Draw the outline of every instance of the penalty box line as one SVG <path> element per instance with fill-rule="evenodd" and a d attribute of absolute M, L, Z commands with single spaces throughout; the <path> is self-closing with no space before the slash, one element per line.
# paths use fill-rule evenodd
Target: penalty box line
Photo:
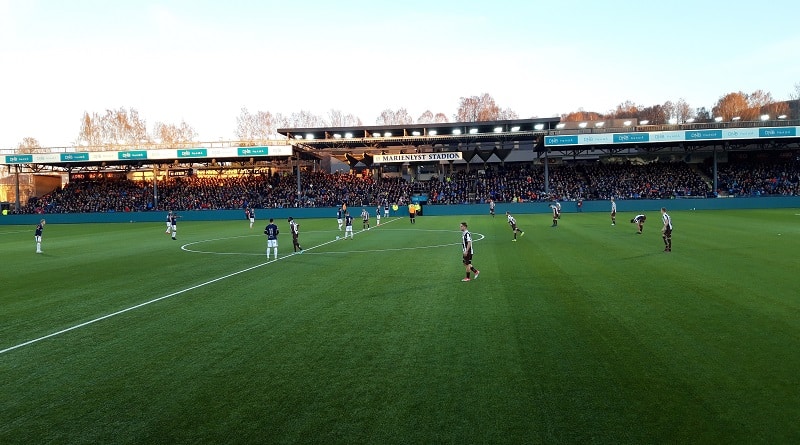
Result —
<path fill-rule="evenodd" d="M 37 338 L 0 350 L 0 355 L 11 351 L 55 337 L 90 325 L 143 307 L 208 285 L 242 274 L 275 262 L 289 258 L 300 253 L 294 252 L 293 253 L 225 275 L 172 293 L 96 318 L 52 333 L 41 337 Z M 331 240 L 304 250 L 312 250 L 337 241 Z M 399 218 L 388 222 L 387 223 L 393 222 L 399 220 Z M 362 229 L 359 233 L 366 231 L 366 229 Z"/>

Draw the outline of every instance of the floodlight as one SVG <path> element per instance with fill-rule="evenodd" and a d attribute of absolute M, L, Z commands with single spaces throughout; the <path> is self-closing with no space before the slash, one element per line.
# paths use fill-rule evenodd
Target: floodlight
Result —
<path fill-rule="evenodd" d="M 730 120 L 734 121 L 738 121 L 742 118 L 738 116 L 734 117 Z"/>
<path fill-rule="evenodd" d="M 597 122 L 596 124 L 595 122 L 595 127 L 598 128 L 600 128 L 604 126 L 604 122 Z"/>
<path fill-rule="evenodd" d="M 581 128 L 587 128 L 585 127 L 589 124 L 586 122 L 582 122 L 577 125 Z"/>
<path fill-rule="evenodd" d="M 668 122 L 670 125 L 674 125 L 677 124 L 677 120 L 676 118 L 672 118 L 668 120 Z"/>
<path fill-rule="evenodd" d="M 544 124 L 536 124 L 534 127 L 534 129 L 539 131 L 544 129 Z"/>
<path fill-rule="evenodd" d="M 303 139 L 303 136 L 301 135 L 295 135 L 295 139 Z"/>
<path fill-rule="evenodd" d="M 694 118 L 690 118 L 685 121 L 687 123 L 691 123 L 695 122 L 695 119 Z"/>
<path fill-rule="evenodd" d="M 413 131 L 412 134 L 412 136 L 420 136 L 421 132 L 420 134 L 420 131 Z"/>
<path fill-rule="evenodd" d="M 391 137 L 392 135 L 392 133 L 390 132 L 385 132 L 384 135 L 384 137 Z"/>
<path fill-rule="evenodd" d="M 633 121 L 627 120 L 623 122 L 623 125 L 626 127 L 631 126 L 632 122 Z"/>
<path fill-rule="evenodd" d="M 714 118 L 715 122 L 719 122 L 718 123 L 723 121 L 724 119 L 723 117 L 719 116 Z"/>
<path fill-rule="evenodd" d="M 499 133 L 503 131 L 502 127 L 495 127 L 494 130 L 495 133 Z"/>
<path fill-rule="evenodd" d="M 345 138 L 351 138 L 353 137 L 352 133 L 348 133 L 350 132 L 346 133 L 345 134 Z"/>
<path fill-rule="evenodd" d="M 556 128 L 559 129 L 563 129 L 566 125 L 565 123 L 560 123 L 556 125 Z"/>
<path fill-rule="evenodd" d="M 332 135 L 334 136 L 333 137 L 337 139 L 341 138 L 343 136 L 340 134 L 336 133 Z"/>
<path fill-rule="evenodd" d="M 511 127 L 511 131 L 514 132 L 516 132 L 520 130 L 520 127 L 518 126 L 513 126 L 515 127 Z"/>
<path fill-rule="evenodd" d="M 476 134 L 478 133 L 478 129 L 477 128 L 473 128 L 469 130 L 469 134 Z"/>
<path fill-rule="evenodd" d="M 461 130 L 459 129 L 453 129 L 452 134 L 455 135 L 459 135 L 461 134 Z"/>
<path fill-rule="evenodd" d="M 787 115 L 783 114 L 781 115 L 780 115 L 776 118 L 781 119 L 786 119 L 787 117 Z"/>
<path fill-rule="evenodd" d="M 760 116 L 760 118 L 762 121 L 766 121 L 770 119 L 770 116 L 768 114 L 764 114 Z"/>
<path fill-rule="evenodd" d="M 437 130 L 431 130 L 427 133 L 432 136 L 438 135 L 437 134 Z"/>
<path fill-rule="evenodd" d="M 314 139 L 314 135 L 310 133 L 306 134 L 306 139 Z"/>
<path fill-rule="evenodd" d="M 378 132 L 374 132 L 372 135 L 373 137 L 377 137 L 376 138 L 381 136 L 382 135 Z"/>
<path fill-rule="evenodd" d="M 641 123 L 639 124 L 643 125 L 647 125 L 649 124 L 649 120 L 643 120 L 639 122 Z"/>

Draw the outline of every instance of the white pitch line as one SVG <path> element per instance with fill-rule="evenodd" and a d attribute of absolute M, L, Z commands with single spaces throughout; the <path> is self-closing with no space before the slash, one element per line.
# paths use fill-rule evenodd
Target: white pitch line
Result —
<path fill-rule="evenodd" d="M 149 305 L 153 303 L 173 297 L 205 286 L 264 266 L 299 254 L 295 252 L 288 255 L 234 272 L 179 291 L 150 300 L 88 321 L 73 326 L 41 337 L 37 338 L 0 350 L 0 355 L 53 337 L 84 327 L 109 318 Z M 312 250 L 337 241 L 332 240 L 304 250 L 305 251 Z"/>

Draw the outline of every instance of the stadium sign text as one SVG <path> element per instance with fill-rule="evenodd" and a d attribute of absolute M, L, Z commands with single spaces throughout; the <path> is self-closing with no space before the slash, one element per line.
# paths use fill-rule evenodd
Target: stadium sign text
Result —
<path fill-rule="evenodd" d="M 402 154 L 390 155 L 374 155 L 373 162 L 376 164 L 406 162 L 421 162 L 444 161 L 453 161 L 462 159 L 462 152 L 443 152 L 441 153 Z"/>

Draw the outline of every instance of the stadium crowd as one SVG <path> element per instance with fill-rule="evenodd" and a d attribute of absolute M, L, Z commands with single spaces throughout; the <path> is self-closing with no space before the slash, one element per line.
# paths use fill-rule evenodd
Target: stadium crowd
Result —
<path fill-rule="evenodd" d="M 719 193 L 731 196 L 795 196 L 800 195 L 800 162 L 796 161 L 760 161 L 740 163 L 719 164 L 717 172 Z M 705 169 L 709 175 L 714 175 L 710 167 L 706 166 Z"/>
<path fill-rule="evenodd" d="M 547 170 L 551 189 L 546 193 L 544 169 L 541 165 L 519 164 L 490 166 L 483 170 L 459 170 L 437 176 L 428 181 L 408 181 L 399 177 L 377 178 L 368 174 L 354 174 L 307 172 L 301 174 L 299 190 L 296 174 L 286 173 L 258 173 L 235 177 L 193 176 L 160 180 L 154 188 L 152 181 L 116 180 L 76 181 L 43 196 L 30 199 L 21 213 L 64 213 L 187 210 L 208 210 L 256 208 L 334 207 L 344 203 L 354 206 L 381 205 L 385 203 L 406 205 L 414 194 L 427 195 L 427 203 L 435 205 L 494 202 L 600 200 L 615 199 L 667 199 L 675 197 L 713 196 L 709 172 L 679 162 L 675 163 L 653 163 L 644 165 L 587 163 L 553 165 Z M 800 169 L 797 162 L 719 164 L 718 173 L 720 192 L 738 196 L 800 195 Z"/>

